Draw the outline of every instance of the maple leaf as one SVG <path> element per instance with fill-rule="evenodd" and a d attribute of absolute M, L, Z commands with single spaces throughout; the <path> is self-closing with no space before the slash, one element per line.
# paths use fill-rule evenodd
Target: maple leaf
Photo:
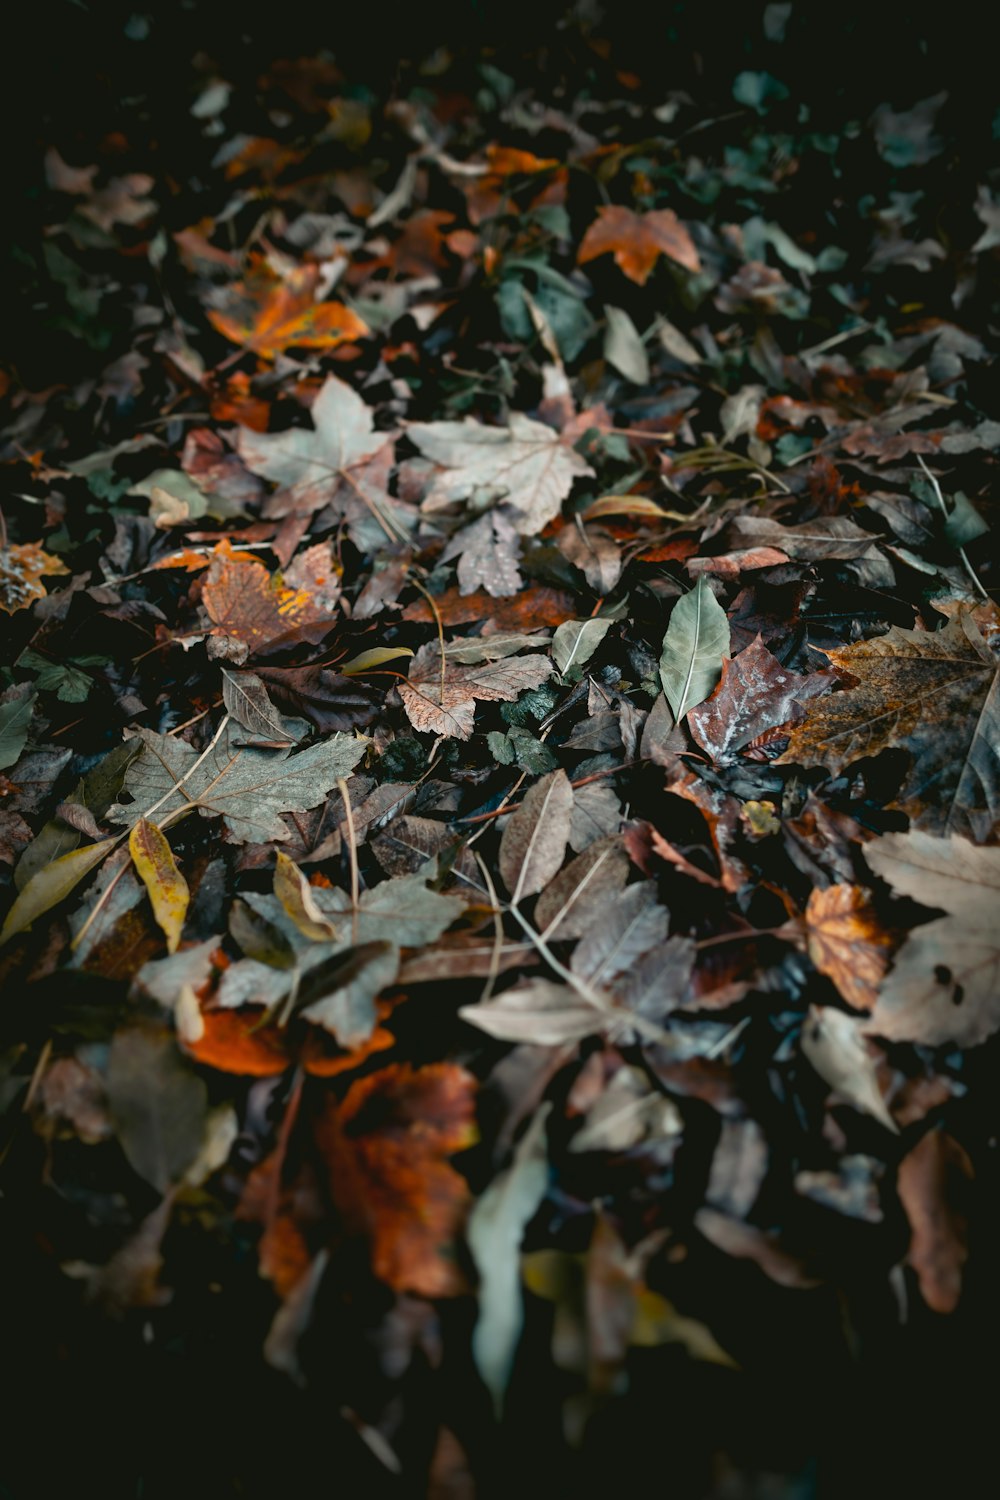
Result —
<path fill-rule="evenodd" d="M 578 263 L 583 264 L 605 253 L 613 253 L 616 262 L 625 275 L 639 285 L 645 285 L 658 258 L 663 255 L 692 272 L 700 272 L 701 262 L 689 233 L 670 209 L 655 210 L 641 215 L 620 205 L 607 205 L 599 209 L 597 218 L 587 230 L 577 256 Z"/>
<path fill-rule="evenodd" d="M 978 842 L 988 837 L 1000 813 L 1000 696 L 997 661 L 970 614 L 962 612 L 937 632 L 892 628 L 885 636 L 825 653 L 838 671 L 851 674 L 857 684 L 810 707 L 804 722 L 793 727 L 788 748 L 776 763 L 822 764 L 835 774 L 854 761 L 897 746 L 909 750 L 912 760 L 897 798 L 917 827 L 941 834 L 966 833 Z"/>
<path fill-rule="evenodd" d="M 518 562 L 520 547 L 517 528 L 511 517 L 510 507 L 500 505 L 458 531 L 451 539 L 442 555 L 442 561 L 446 562 L 458 558 L 457 571 L 460 593 L 468 595 L 484 590 L 495 599 L 516 594 L 522 583 Z"/>
<path fill-rule="evenodd" d="M 819 971 L 831 979 L 844 999 L 856 1009 L 870 1011 L 876 1003 L 879 985 L 886 971 L 892 939 L 880 924 L 870 902 L 870 893 L 855 885 L 841 884 L 812 890 L 805 913 L 809 955 Z"/>
<path fill-rule="evenodd" d="M 317 600 L 308 588 L 290 586 L 280 574 L 271 575 L 260 561 L 247 561 L 217 555 L 213 559 L 202 589 L 202 603 L 215 628 L 211 633 L 245 642 L 250 651 L 272 649 L 285 639 L 295 640 L 296 631 L 306 626 L 321 626 L 324 633 L 333 626 L 334 618 Z"/>
<path fill-rule="evenodd" d="M 979 848 L 960 837 L 936 838 L 922 831 L 886 835 L 865 845 L 865 857 L 871 868 L 897 891 L 931 908 L 943 909 L 946 914 L 913 929 L 906 938 L 882 987 L 867 1028 L 874 1035 L 932 1045 L 954 1042 L 967 1047 L 980 1043 L 1000 1027 L 1000 928 L 997 921 L 1000 898 L 1000 848 Z"/>
<path fill-rule="evenodd" d="M 208 310 L 208 317 L 215 328 L 227 338 L 270 361 L 292 346 L 326 350 L 365 336 L 370 332 L 364 321 L 340 302 L 314 300 L 320 278 L 320 267 L 304 265 L 282 280 L 261 263 L 245 280 L 230 285 L 222 296 L 220 307 Z"/>
<path fill-rule="evenodd" d="M 430 1297 L 454 1296 L 464 1291 L 464 1280 L 456 1259 L 455 1246 L 471 1198 L 465 1179 L 448 1163 L 448 1157 L 471 1146 L 477 1138 L 474 1113 L 476 1081 L 466 1070 L 451 1064 L 436 1064 L 418 1069 L 404 1064 L 392 1066 L 354 1082 L 340 1105 L 331 1101 L 317 1125 L 317 1140 L 329 1169 L 331 1194 L 348 1230 L 370 1238 L 373 1272 L 395 1290 Z"/>
<path fill-rule="evenodd" d="M 64 563 L 44 551 L 38 542 L 0 547 L 0 608 L 9 614 L 29 607 L 38 599 L 46 597 L 46 590 L 40 579 L 45 575 L 67 575 L 69 570 Z"/>
<path fill-rule="evenodd" d="M 399 683 L 399 692 L 411 723 L 417 730 L 469 740 L 473 732 L 476 700 L 514 701 L 522 691 L 539 687 L 553 672 L 553 663 L 539 654 L 458 666 L 445 659 L 443 675 L 440 649 L 436 643 L 429 643 L 418 650 L 411 663 L 407 681 Z"/>
<path fill-rule="evenodd" d="M 511 193 L 524 180 L 551 172 L 560 166 L 557 160 L 540 158 L 525 150 L 491 144 L 486 149 L 488 169 L 485 174 L 470 181 L 465 190 L 470 220 L 474 225 L 502 210 L 512 208 Z M 558 175 L 564 180 L 566 175 L 564 167 Z"/>
<path fill-rule="evenodd" d="M 232 724 L 206 757 L 182 740 L 143 729 L 139 731 L 143 751 L 129 765 L 124 788 L 133 800 L 127 804 L 116 803 L 107 812 L 110 822 L 130 827 L 157 804 L 161 823 L 191 802 L 204 817 L 224 816 L 227 829 L 236 842 L 286 841 L 290 834 L 278 814 L 315 807 L 364 755 L 367 743 L 339 734 L 290 756 L 286 749 L 260 750 L 250 747 L 238 748 L 231 743 L 242 732 Z"/>
<path fill-rule="evenodd" d="M 413 523 L 412 511 L 389 496 L 387 488 L 393 457 L 393 434 L 375 430 L 373 410 L 344 382 L 329 375 L 315 398 L 310 413 L 313 429 L 297 428 L 277 434 L 259 433 L 243 427 L 237 437 L 237 450 L 249 471 L 278 485 L 278 492 L 265 502 L 264 513 L 270 517 L 307 516 L 330 504 L 343 516 L 357 544 L 368 550 L 386 540 L 405 536 Z"/>
<path fill-rule="evenodd" d="M 475 496 L 477 500 L 506 500 L 515 529 L 522 535 L 537 535 L 558 513 L 576 478 L 594 475 L 591 467 L 550 428 L 520 413 L 512 413 L 508 427 L 488 427 L 472 419 L 409 424 L 407 434 L 421 452 L 445 471 L 437 476 L 424 502 L 425 511 L 432 512 Z"/>
<path fill-rule="evenodd" d="M 831 685 L 830 677 L 820 673 L 804 677 L 788 670 L 765 648 L 759 636 L 733 658 L 725 657 L 722 662 L 722 677 L 711 697 L 689 712 L 688 721 L 695 740 L 720 765 L 732 764 L 738 757 L 738 752 L 765 731 L 788 722 L 796 712 L 796 705 L 804 699 L 827 692 Z"/>

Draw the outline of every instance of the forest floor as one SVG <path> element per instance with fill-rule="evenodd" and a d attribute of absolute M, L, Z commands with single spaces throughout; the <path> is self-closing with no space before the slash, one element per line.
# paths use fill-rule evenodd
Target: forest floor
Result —
<path fill-rule="evenodd" d="M 172 91 L 51 127 L 6 271 L 19 311 L 2 368 L 0 779 L 3 1197 L 12 1410 L 51 1418 L 52 1451 L 8 1444 L 0 1493 L 21 1500 L 60 1493 L 92 1465 L 107 1499 L 316 1493 L 458 1499 L 635 1491 L 651 1466 L 672 1498 L 782 1500 L 920 1493 L 970 1471 L 990 1426 L 976 1362 L 992 1357 L 997 1304 L 1000 711 L 995 521 L 1000 173 L 948 92 L 812 111 L 781 64 L 789 6 L 769 5 L 758 50 L 719 84 L 653 79 L 579 19 L 533 61 L 440 46 L 378 81 L 324 53 L 240 69 L 201 51 Z M 140 15 L 127 44 L 157 45 Z"/>

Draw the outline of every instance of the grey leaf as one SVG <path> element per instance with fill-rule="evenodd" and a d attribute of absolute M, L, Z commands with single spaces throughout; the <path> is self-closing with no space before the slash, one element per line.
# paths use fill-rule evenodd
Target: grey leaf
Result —
<path fill-rule="evenodd" d="M 204 1081 L 189 1068 L 171 1034 L 133 1028 L 117 1032 L 111 1044 L 107 1078 L 108 1099 L 122 1148 L 135 1171 L 163 1195 L 179 1180 L 199 1153 L 203 1141 L 207 1114 L 207 1089 Z"/>
<path fill-rule="evenodd" d="M 606 986 L 618 975 L 627 970 L 646 953 L 667 937 L 668 913 L 658 902 L 654 882 L 645 882 L 628 888 L 606 907 L 578 944 L 571 961 L 572 971 L 589 984 Z"/>
<path fill-rule="evenodd" d="M 461 1018 L 499 1040 L 530 1043 L 541 1046 L 556 1046 L 601 1032 L 608 1019 L 605 1012 L 581 999 L 573 989 L 541 978 L 504 992 L 493 1000 L 463 1007 L 458 1011 Z"/>
<path fill-rule="evenodd" d="M 629 315 L 623 309 L 613 306 L 605 306 L 606 327 L 603 350 L 605 359 L 629 381 L 639 385 L 648 383 L 650 376 L 649 361 L 642 339 Z"/>
<path fill-rule="evenodd" d="M 282 740 L 291 742 L 301 737 L 291 733 L 282 716 L 270 701 L 264 683 L 252 672 L 233 673 L 222 668 L 224 705 L 233 718 L 249 732 L 267 740 Z"/>
<path fill-rule="evenodd" d="M 341 1047 L 350 1048 L 358 1046 L 371 1035 L 377 1020 L 375 1000 L 380 992 L 395 981 L 399 971 L 400 949 L 392 942 L 376 941 L 348 949 L 312 972 L 300 991 L 307 1004 L 301 1013 L 306 1019 L 320 1025 L 333 1034 Z"/>
<path fill-rule="evenodd" d="M 535 909 L 534 921 L 547 941 L 561 941 L 581 937 L 600 915 L 606 904 L 624 888 L 630 871 L 630 862 L 620 837 L 615 835 L 595 841 L 561 871 L 541 894 Z"/>
<path fill-rule="evenodd" d="M 506 826 L 500 843 L 499 860 L 500 872 L 514 903 L 541 890 L 558 870 L 562 863 L 569 834 L 573 807 L 573 790 L 564 771 L 559 769 L 546 776 L 531 789 Z"/>

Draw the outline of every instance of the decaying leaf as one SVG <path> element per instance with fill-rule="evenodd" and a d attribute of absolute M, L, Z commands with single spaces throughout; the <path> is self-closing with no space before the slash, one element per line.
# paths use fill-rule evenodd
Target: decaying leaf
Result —
<path fill-rule="evenodd" d="M 0 547 L 0 608 L 9 614 L 29 607 L 38 599 L 45 597 L 46 591 L 41 577 L 66 574 L 70 571 L 62 561 L 45 552 L 38 542 Z"/>
<path fill-rule="evenodd" d="M 794 717 L 796 704 L 830 691 L 831 679 L 820 672 L 807 677 L 786 670 L 763 645 L 759 637 L 736 656 L 723 658 L 721 679 L 711 696 L 690 712 L 689 719 L 692 734 L 700 746 L 721 766 L 737 760 L 738 752 L 765 731 L 787 723 Z"/>
<path fill-rule="evenodd" d="M 899 1164 L 898 1192 L 912 1229 L 908 1260 L 916 1272 L 922 1296 L 934 1313 L 951 1313 L 957 1308 L 961 1295 L 964 1265 L 968 1255 L 967 1218 L 960 1201 L 963 1184 L 974 1176 L 968 1154 L 953 1137 L 934 1128 L 925 1134 Z"/>
<path fill-rule="evenodd" d="M 662 209 L 641 214 L 617 205 L 599 208 L 597 218 L 586 232 L 578 254 L 580 264 L 606 253 L 613 253 L 616 262 L 628 278 L 641 286 L 645 284 L 658 258 L 663 255 L 690 271 L 697 272 L 701 267 L 697 252 L 689 234 L 671 209 Z"/>
<path fill-rule="evenodd" d="M 810 707 L 804 722 L 794 727 L 783 763 L 822 764 L 835 774 L 854 761 L 897 746 L 908 751 L 912 759 L 897 800 L 911 814 L 915 827 L 939 834 L 964 834 L 982 843 L 1000 816 L 1000 692 L 997 661 L 971 615 L 964 611 L 937 632 L 893 628 L 884 636 L 826 653 L 837 670 L 856 679 L 856 683 Z"/>
<path fill-rule="evenodd" d="M 369 332 L 366 324 L 339 301 L 315 301 L 319 276 L 317 267 L 306 266 L 282 280 L 261 264 L 246 279 L 228 288 L 220 308 L 209 309 L 209 318 L 218 331 L 227 338 L 267 359 L 273 359 L 290 347 L 328 349 L 348 340 L 356 340 Z"/>
<path fill-rule="evenodd" d="M 132 827 L 129 837 L 129 848 L 135 868 L 146 888 L 156 920 L 166 937 L 168 952 L 174 954 L 179 946 L 190 899 L 189 887 L 179 869 L 167 839 L 159 826 L 140 817 Z"/>
<path fill-rule="evenodd" d="M 515 903 L 540 891 L 556 873 L 562 864 L 569 835 L 573 805 L 573 790 L 564 771 L 557 770 L 544 777 L 530 790 L 504 830 L 499 857 L 500 871 Z"/>
<path fill-rule="evenodd" d="M 321 912 L 306 878 L 297 865 L 282 852 L 277 851 L 274 881 L 274 893 L 289 918 L 305 937 L 317 941 L 335 940 L 338 934 L 336 927 Z"/>
<path fill-rule="evenodd" d="M 894 1133 L 898 1133 L 898 1128 L 883 1098 L 877 1077 L 875 1061 L 869 1050 L 859 1021 L 835 1008 L 811 1006 L 802 1033 L 802 1049 L 811 1064 L 833 1090 L 858 1109 L 873 1116 Z"/>
<path fill-rule="evenodd" d="M 537 654 L 469 665 L 457 665 L 446 660 L 443 669 L 439 648 L 433 643 L 421 647 L 412 660 L 407 681 L 400 683 L 399 690 L 408 718 L 415 729 L 467 740 L 473 733 L 476 701 L 511 701 L 523 691 L 536 688 L 551 675 L 553 668 L 550 659 Z"/>
<path fill-rule="evenodd" d="M 107 1087 L 109 1104 L 121 1145 L 134 1170 L 163 1195 L 183 1177 L 202 1147 L 207 1115 L 207 1088 L 188 1066 L 171 1035 L 135 1027 L 118 1032 L 113 1041 L 108 1064 Z"/>
<path fill-rule="evenodd" d="M 861 887 L 847 884 L 813 889 L 805 913 L 809 954 L 818 970 L 831 979 L 844 999 L 857 1010 L 870 1011 L 876 1004 L 879 986 L 885 974 L 892 945 L 891 935 L 882 927 L 870 903 L 870 894 Z"/>

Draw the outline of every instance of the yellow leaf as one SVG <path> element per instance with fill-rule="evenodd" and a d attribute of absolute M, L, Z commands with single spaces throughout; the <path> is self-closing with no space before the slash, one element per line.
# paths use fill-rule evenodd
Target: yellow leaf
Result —
<path fill-rule="evenodd" d="M 57 859 L 37 872 L 25 885 L 8 913 L 0 933 L 0 947 L 16 934 L 30 927 L 35 920 L 65 898 L 75 887 L 114 847 L 119 840 L 111 838 L 77 849 Z"/>
<path fill-rule="evenodd" d="M 357 675 L 392 660 L 407 657 L 412 657 L 414 653 L 410 648 L 373 648 L 354 657 L 345 663 L 337 665 L 341 675 Z"/>
<path fill-rule="evenodd" d="M 189 888 L 177 865 L 165 835 L 157 825 L 141 817 L 130 832 L 129 849 L 137 872 L 145 884 L 157 922 L 166 937 L 168 952 L 174 954 L 178 948 L 190 898 Z"/>
<path fill-rule="evenodd" d="M 329 941 L 337 938 L 337 929 L 321 912 L 306 878 L 296 864 L 279 850 L 273 885 L 274 894 L 288 917 L 304 936 L 314 941 Z"/>

